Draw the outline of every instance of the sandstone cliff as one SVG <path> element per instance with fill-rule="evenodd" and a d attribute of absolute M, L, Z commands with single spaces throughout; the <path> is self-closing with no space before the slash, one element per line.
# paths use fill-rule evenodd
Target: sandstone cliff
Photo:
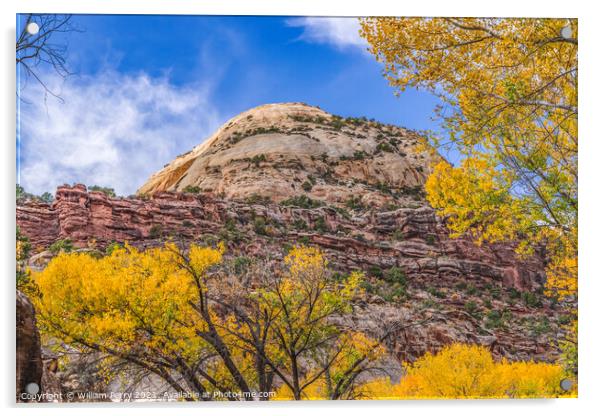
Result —
<path fill-rule="evenodd" d="M 412 198 L 416 190 L 422 186 L 430 171 L 431 161 L 438 158 L 436 153 L 428 151 L 423 138 L 407 129 L 358 118 L 344 118 L 332 115 L 318 108 L 299 103 L 262 105 L 236 116 L 200 145 L 177 158 L 151 177 L 139 190 L 138 194 L 149 194 L 159 191 L 181 191 L 189 187 L 198 187 L 200 191 L 223 195 L 228 198 L 243 199 L 251 195 L 268 196 L 277 202 L 300 193 L 335 204 L 344 204 L 351 196 L 359 196 L 362 203 L 379 205 Z"/>
<path fill-rule="evenodd" d="M 88 192 L 84 185 L 59 187 L 53 204 L 31 201 L 17 206 L 17 222 L 23 234 L 28 236 L 39 253 L 31 257 L 30 266 L 35 269 L 43 266 L 51 256 L 45 249 L 54 241 L 69 238 L 82 250 L 101 250 L 113 241 L 126 242 L 141 247 L 156 246 L 171 238 L 184 244 L 226 242 L 229 256 L 284 256 L 287 247 L 298 242 L 318 245 L 325 251 L 332 266 L 342 272 L 361 268 L 369 275 L 366 299 L 356 305 L 351 325 L 375 334 L 381 333 L 392 325 L 400 325 L 399 333 L 391 339 L 389 347 L 401 359 L 412 359 L 454 341 L 488 344 L 496 354 L 516 359 L 555 359 L 558 352 L 555 341 L 561 330 L 558 323 L 563 311 L 539 295 L 545 279 L 543 256 L 518 259 L 511 245 L 476 245 L 468 238 L 450 239 L 446 227 L 430 207 L 424 206 L 398 208 L 391 211 L 360 209 L 346 211 L 327 205 L 309 208 L 283 205 L 271 202 L 251 203 L 188 193 L 158 192 L 147 198 L 110 198 L 100 192 Z M 386 279 L 386 273 L 393 268 L 401 269 L 408 280 L 407 297 L 396 298 Z M 500 311 L 502 315 L 491 314 L 491 310 Z"/>

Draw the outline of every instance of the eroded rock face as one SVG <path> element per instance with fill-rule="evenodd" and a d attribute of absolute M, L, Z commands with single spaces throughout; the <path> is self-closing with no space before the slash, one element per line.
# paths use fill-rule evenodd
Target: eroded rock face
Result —
<path fill-rule="evenodd" d="M 406 274 L 417 281 L 436 279 L 440 282 L 473 279 L 484 279 L 521 290 L 535 290 L 545 282 L 544 258 L 538 255 L 524 261 L 517 257 L 511 245 L 503 244 L 477 246 L 468 238 L 450 239 L 444 224 L 429 207 L 405 208 L 382 212 L 369 211 L 352 215 L 328 206 L 309 209 L 271 204 L 250 204 L 203 195 L 168 192 L 156 193 L 148 199 L 127 198 L 110 198 L 100 192 L 88 192 L 83 185 L 58 187 L 53 205 L 36 202 L 28 202 L 17 207 L 17 223 L 24 235 L 28 236 L 34 247 L 47 247 L 56 240 L 68 238 L 79 248 L 94 246 L 102 249 L 113 241 L 124 242 L 143 247 L 161 244 L 168 236 L 186 242 L 205 240 L 212 236 L 216 239 L 227 240 L 231 249 L 253 255 L 267 251 L 278 251 L 282 243 L 294 244 L 303 241 L 321 246 L 327 253 L 332 264 L 343 271 L 359 268 L 366 269 L 373 266 L 385 269 L 395 266 L 403 268 Z M 32 266 L 39 267 L 39 258 L 48 255 L 43 253 L 32 258 Z M 257 221 L 264 225 L 258 230 Z"/>
<path fill-rule="evenodd" d="M 202 191 L 240 199 L 253 195 L 268 196 L 277 202 L 303 192 L 309 196 L 336 204 L 342 204 L 351 197 L 360 196 L 362 203 L 381 206 L 396 199 L 379 191 L 374 187 L 386 187 L 410 193 L 414 188 L 422 186 L 431 169 L 431 162 L 439 159 L 435 152 L 427 151 L 423 138 L 410 130 L 363 119 L 347 119 L 335 116 L 315 107 L 300 103 L 285 103 L 264 105 L 242 113 L 229 121 L 200 145 L 177 158 L 151 177 L 139 190 L 138 194 L 150 194 L 163 191 L 181 191 L 189 187 L 197 187 Z"/>
<path fill-rule="evenodd" d="M 28 298 L 21 292 L 17 290 L 16 295 L 16 375 L 17 401 L 32 401 L 21 395 L 24 393 L 37 393 L 42 391 L 32 391 L 28 392 L 26 388 L 30 383 L 34 383 L 38 386 L 42 386 L 43 364 L 41 354 L 40 336 L 36 324 L 35 310 Z"/>
<path fill-rule="evenodd" d="M 557 357 L 556 339 L 562 331 L 558 322 L 562 310 L 542 298 L 537 304 L 525 304 L 520 295 L 525 291 L 536 297 L 545 281 L 545 259 L 539 255 L 519 260 L 510 244 L 476 245 L 468 238 L 450 239 L 445 225 L 428 206 L 406 207 L 388 211 L 373 210 L 345 212 L 331 206 L 307 209 L 271 203 L 253 204 L 206 195 L 169 192 L 158 192 L 147 198 L 110 198 L 100 192 L 88 192 L 83 185 L 59 187 L 52 205 L 31 201 L 17 207 L 17 222 L 23 234 L 29 237 L 34 248 L 40 250 L 57 240 L 68 238 L 81 250 L 103 249 L 113 241 L 126 242 L 142 248 L 162 245 L 169 237 L 184 244 L 226 242 L 229 256 L 284 256 L 286 247 L 301 242 L 320 246 L 328 257 L 331 267 L 343 273 L 359 268 L 365 270 L 372 287 L 386 286 L 381 273 L 395 267 L 403 271 L 408 283 L 408 297 L 401 300 L 389 299 L 377 289 L 367 290 L 367 295 L 356 303 L 349 325 L 378 337 L 395 328 L 385 343 L 401 360 L 412 360 L 428 351 L 434 351 L 451 342 L 475 342 L 489 346 L 496 355 L 517 359 L 553 360 Z M 50 253 L 42 252 L 31 257 L 31 268 L 40 269 L 51 257 Z M 487 316 L 490 310 L 498 311 L 505 317 Z"/>

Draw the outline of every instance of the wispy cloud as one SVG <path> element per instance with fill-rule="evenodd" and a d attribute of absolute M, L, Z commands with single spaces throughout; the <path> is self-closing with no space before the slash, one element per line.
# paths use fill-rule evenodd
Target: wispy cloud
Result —
<path fill-rule="evenodd" d="M 366 50 L 367 44 L 366 40 L 359 35 L 360 26 L 357 18 L 305 17 L 293 18 L 287 20 L 288 25 L 294 27 L 301 27 L 304 29 L 299 39 L 313 43 L 319 43 L 332 45 L 339 49 L 358 48 Z"/>
<path fill-rule="evenodd" d="M 20 181 L 27 191 L 37 193 L 54 190 L 57 185 L 76 182 L 114 187 L 118 194 L 131 194 L 153 173 L 178 154 L 191 149 L 216 129 L 222 120 L 210 100 L 210 90 L 207 85 L 175 86 L 166 78 L 152 78 L 145 74 L 127 75 L 108 70 L 94 76 L 68 78 L 59 89 L 63 102 L 51 96 L 44 97 L 44 92 L 31 83 L 21 94 L 26 103 L 21 104 L 21 160 L 17 162 L 20 169 Z M 63 81 L 55 78 L 50 83 L 57 87 Z"/>

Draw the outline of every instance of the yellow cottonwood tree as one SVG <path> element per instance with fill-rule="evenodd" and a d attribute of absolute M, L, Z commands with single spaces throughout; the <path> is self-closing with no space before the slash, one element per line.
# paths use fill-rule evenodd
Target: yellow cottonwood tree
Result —
<path fill-rule="evenodd" d="M 455 167 L 443 160 L 436 165 L 426 184 L 427 200 L 446 218 L 454 236 L 470 232 L 479 241 L 519 241 L 518 252 L 529 254 L 537 247 L 544 247 L 549 258 L 547 273 L 546 293 L 561 300 L 577 301 L 578 139 L 577 63 L 578 27 L 575 19 L 487 18 L 369 18 L 361 20 L 361 33 L 370 44 L 370 50 L 384 66 L 385 76 L 398 93 L 409 87 L 423 89 L 437 96 L 443 104 L 435 110 L 448 136 L 448 143 L 432 138 L 434 146 L 447 147 L 460 155 L 461 163 Z"/>
<path fill-rule="evenodd" d="M 418 398 L 425 399 L 474 398 L 519 398 L 556 397 L 574 394 L 561 391 L 560 382 L 565 376 L 562 366 L 547 363 L 495 361 L 489 351 L 484 346 L 459 344 L 451 344 L 436 354 L 427 353 L 412 364 L 407 364 L 406 373 L 398 384 L 393 384 L 389 379 L 376 379 L 360 387 L 366 398 L 377 397 L 388 399 Z"/>
<path fill-rule="evenodd" d="M 426 185 L 428 199 L 434 207 L 450 218 L 450 227 L 455 234 L 470 232 L 488 241 L 521 240 L 521 250 L 529 250 L 538 244 L 546 244 L 551 257 L 548 284 L 548 293 L 562 298 L 576 294 L 577 264 L 577 153 L 578 149 L 577 120 L 577 34 L 577 19 L 469 18 L 369 18 L 361 20 L 361 33 L 370 44 L 370 50 L 384 66 L 385 77 L 399 93 L 409 87 L 424 89 L 438 96 L 443 104 L 437 112 L 449 136 L 449 143 L 462 157 L 462 165 L 455 167 L 443 161 L 436 166 Z"/>
<path fill-rule="evenodd" d="M 234 276 L 223 264 L 223 247 L 212 248 L 193 245 L 186 251 L 171 243 L 166 243 L 165 247 L 141 251 L 129 246 L 114 248 L 110 255 L 99 259 L 83 253 L 59 253 L 43 271 L 32 274 L 39 288 L 39 295 L 34 298 L 39 324 L 44 334 L 61 340 L 84 351 L 95 351 L 104 355 L 104 372 L 108 375 L 125 365 L 157 375 L 186 400 L 241 399 L 269 398 L 253 393 L 274 391 L 277 384 L 289 386 L 294 399 L 308 398 L 303 392 L 334 374 L 341 385 L 336 390 L 342 397 L 365 368 L 380 357 L 378 343 L 344 329 L 332 322 L 333 317 L 342 316 L 350 311 L 350 301 L 358 291 L 362 276 L 356 272 L 340 283 L 328 278 L 324 255 L 315 248 L 295 247 L 285 259 L 285 265 L 258 264 L 250 276 Z M 227 392 L 241 392 L 243 396 L 231 396 Z"/>

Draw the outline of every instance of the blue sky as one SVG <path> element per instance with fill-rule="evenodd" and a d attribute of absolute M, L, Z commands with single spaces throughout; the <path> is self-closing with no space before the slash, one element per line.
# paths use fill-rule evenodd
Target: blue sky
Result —
<path fill-rule="evenodd" d="M 119 194 L 131 194 L 153 173 L 176 156 L 201 142 L 226 120 L 247 109 L 267 103 L 302 101 L 342 116 L 362 116 L 419 130 L 433 128 L 432 115 L 437 100 L 427 93 L 408 90 L 397 97 L 382 75 L 382 67 L 366 50 L 366 45 L 357 32 L 359 27 L 356 19 L 277 17 L 75 15 L 72 23 L 82 31 L 72 33 L 56 42 L 68 41 L 68 65 L 74 74 L 63 80 L 46 68 L 39 68 L 51 87 L 62 96 L 63 102 L 47 95 L 30 80 L 20 89 L 24 100 L 20 105 L 20 182 L 31 193 L 53 192 L 57 184 L 78 182 L 114 187 Z"/>

